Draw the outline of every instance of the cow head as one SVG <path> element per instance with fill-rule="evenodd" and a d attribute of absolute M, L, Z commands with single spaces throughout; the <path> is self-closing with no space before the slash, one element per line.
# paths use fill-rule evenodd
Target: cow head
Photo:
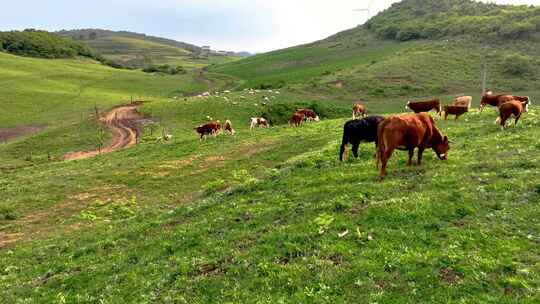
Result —
<path fill-rule="evenodd" d="M 448 136 L 444 136 L 441 142 L 439 142 L 433 146 L 433 150 L 436 152 L 437 156 L 440 160 L 447 160 L 448 158 L 448 152 L 450 149 Z"/>
<path fill-rule="evenodd" d="M 319 122 L 320 120 L 319 116 L 316 116 L 314 119 L 314 121 Z"/>

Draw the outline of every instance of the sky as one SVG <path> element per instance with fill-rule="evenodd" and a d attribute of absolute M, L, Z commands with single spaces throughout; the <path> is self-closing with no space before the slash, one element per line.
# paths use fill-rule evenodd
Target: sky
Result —
<path fill-rule="evenodd" d="M 369 7 L 372 16 L 390 6 L 395 0 L 94 0 L 90 1 L 78 0 L 9 0 L 2 3 L 0 13 L 0 30 L 21 30 L 27 28 L 42 29 L 52 31 L 64 29 L 95 28 L 132 31 L 176 40 L 199 45 L 209 45 L 213 50 L 246 51 L 256 53 L 289 47 L 322 39 L 341 31 L 354 27 L 365 22 L 368 17 L 367 11 L 357 11 Z M 497 1 L 484 1 L 508 4 L 531 4 L 540 5 L 540 0 L 501 0 Z"/>

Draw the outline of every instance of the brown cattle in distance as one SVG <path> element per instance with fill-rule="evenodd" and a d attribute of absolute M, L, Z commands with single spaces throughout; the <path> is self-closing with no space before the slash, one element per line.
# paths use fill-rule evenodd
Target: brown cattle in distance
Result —
<path fill-rule="evenodd" d="M 407 109 L 409 109 L 416 113 L 427 112 L 431 111 L 432 110 L 436 110 L 437 113 L 440 113 L 442 109 L 441 107 L 441 103 L 439 99 L 432 99 L 434 100 L 422 101 L 418 101 L 416 102 L 412 101 L 408 101 L 405 107 Z"/>
<path fill-rule="evenodd" d="M 289 124 L 295 127 L 299 127 L 305 119 L 305 115 L 301 114 L 302 113 L 295 112 L 290 119 Z"/>
<path fill-rule="evenodd" d="M 456 97 L 450 105 L 453 106 L 461 106 L 466 107 L 469 109 L 471 108 L 472 102 L 472 96 L 459 96 L 461 97 Z"/>
<path fill-rule="evenodd" d="M 363 117 L 367 116 L 367 111 L 366 107 L 362 104 L 358 103 L 355 103 L 352 108 L 352 120 L 357 119 L 357 117 Z"/>
<path fill-rule="evenodd" d="M 221 125 L 220 125 L 219 121 L 215 122 L 211 122 L 200 126 L 194 129 L 200 136 L 200 140 L 206 139 L 207 136 L 212 135 L 217 136 L 221 129 Z"/>
<path fill-rule="evenodd" d="M 259 117 L 254 117 L 250 118 L 250 130 L 251 130 L 257 126 L 259 126 L 259 128 L 269 128 L 269 124 L 267 120 L 265 118 Z"/>
<path fill-rule="evenodd" d="M 505 129 L 507 120 L 513 115 L 515 117 L 514 126 L 516 126 L 521 116 L 524 112 L 528 112 L 529 101 L 523 102 L 518 101 L 520 100 L 513 100 L 504 103 L 499 106 L 499 118 L 495 121 L 500 123 L 501 129 Z"/>
<path fill-rule="evenodd" d="M 455 115 L 455 119 L 456 121 L 459 117 L 468 112 L 469 108 L 465 106 L 460 106 L 448 105 L 443 107 L 443 111 L 441 112 L 441 116 L 444 112 L 444 119 L 446 120 L 449 115 Z"/>
<path fill-rule="evenodd" d="M 498 107 L 503 103 L 513 100 L 514 100 L 514 96 L 506 94 L 507 95 L 493 95 L 491 91 L 487 91 L 482 97 L 479 108 L 480 112 L 482 112 L 484 108 L 488 105 L 496 107 Z"/>
<path fill-rule="evenodd" d="M 299 109 L 296 113 L 303 115 L 305 120 L 308 121 L 318 121 L 320 120 L 319 117 L 316 112 L 310 109 Z"/>
<path fill-rule="evenodd" d="M 383 180 L 386 175 L 386 169 L 388 161 L 395 149 L 404 150 L 409 151 L 408 166 L 412 165 L 412 158 L 414 154 L 414 150 L 418 147 L 418 157 L 417 164 L 421 165 L 423 150 L 430 148 L 434 150 L 438 158 L 445 161 L 448 157 L 448 152 L 450 148 L 448 137 L 443 135 L 437 128 L 432 117 L 424 113 L 419 114 L 405 114 L 392 116 L 386 119 L 378 126 L 378 132 L 377 168 L 380 164 L 380 180 Z"/>

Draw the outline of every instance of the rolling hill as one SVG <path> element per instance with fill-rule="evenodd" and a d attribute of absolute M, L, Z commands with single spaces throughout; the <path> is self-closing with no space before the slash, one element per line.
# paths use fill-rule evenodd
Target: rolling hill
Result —
<path fill-rule="evenodd" d="M 214 63 L 222 63 L 239 59 L 243 56 L 232 54 L 219 54 L 214 52 L 208 53 L 198 46 L 173 40 L 136 33 L 124 31 L 113 31 L 98 29 L 82 29 L 80 30 L 65 30 L 57 32 L 60 36 L 69 37 L 77 41 L 84 43 L 101 55 L 108 59 L 127 67 L 140 68 L 150 65 L 158 65 L 162 64 L 179 65 L 186 68 L 201 67 Z"/>
<path fill-rule="evenodd" d="M 496 91 L 535 90 L 540 84 L 540 57 L 537 51 L 540 45 L 540 11 L 539 7 L 494 5 L 465 0 L 440 1 L 418 0 L 406 0 L 394 5 L 376 16 L 364 25 L 337 34 L 321 41 L 255 56 L 239 61 L 212 67 L 212 71 L 229 74 L 245 79 L 244 87 L 286 87 L 311 94 L 337 96 L 346 99 L 358 98 L 377 99 L 400 96 L 419 97 L 437 95 L 469 93 L 480 94 L 482 65 L 486 63 L 488 71 L 488 86 Z"/>

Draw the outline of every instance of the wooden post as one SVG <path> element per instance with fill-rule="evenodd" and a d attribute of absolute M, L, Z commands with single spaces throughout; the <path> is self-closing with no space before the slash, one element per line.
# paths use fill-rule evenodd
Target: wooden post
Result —
<path fill-rule="evenodd" d="M 484 62 L 482 65 L 482 92 L 481 96 L 483 96 L 486 92 L 487 74 L 487 65 L 485 61 Z"/>
<path fill-rule="evenodd" d="M 96 121 L 97 119 L 99 122 L 99 111 L 96 103 L 94 108 L 95 110 Z"/>

